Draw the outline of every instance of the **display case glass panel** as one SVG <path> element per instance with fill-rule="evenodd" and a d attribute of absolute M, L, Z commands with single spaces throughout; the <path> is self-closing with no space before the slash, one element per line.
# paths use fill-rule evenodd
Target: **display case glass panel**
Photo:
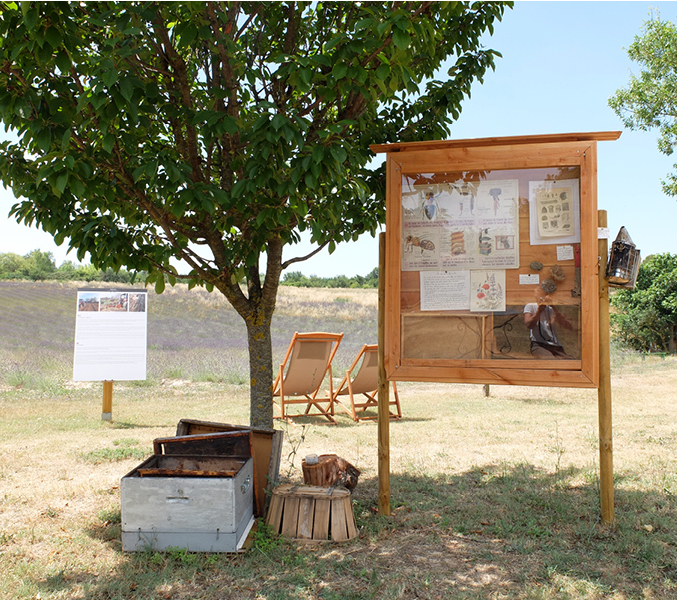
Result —
<path fill-rule="evenodd" d="M 388 155 L 386 342 L 386 373 L 392 379 L 595 387 L 597 383 L 598 332 L 595 170 L 595 141 L 581 143 L 500 145 L 455 147 L 417 151 L 401 151 Z"/>

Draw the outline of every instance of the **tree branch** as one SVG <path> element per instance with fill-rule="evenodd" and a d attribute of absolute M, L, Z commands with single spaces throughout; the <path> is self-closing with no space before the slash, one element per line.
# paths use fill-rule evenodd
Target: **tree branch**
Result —
<path fill-rule="evenodd" d="M 285 270 L 287 268 L 291 265 L 295 263 L 304 261 L 310 258 L 320 252 L 323 248 L 327 246 L 329 242 L 327 241 L 319 246 L 319 247 L 307 255 L 302 257 L 297 257 L 284 262 L 281 266 L 281 270 Z"/>

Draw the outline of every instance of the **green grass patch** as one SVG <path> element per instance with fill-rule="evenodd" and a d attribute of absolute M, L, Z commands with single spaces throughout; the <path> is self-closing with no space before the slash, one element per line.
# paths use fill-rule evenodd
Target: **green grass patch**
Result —
<path fill-rule="evenodd" d="M 100 464 L 106 462 L 115 462 L 130 459 L 135 459 L 139 460 L 147 458 L 153 452 L 148 449 L 139 447 L 139 441 L 134 439 L 126 438 L 116 440 L 112 441 L 112 447 L 101 448 L 78 455 L 83 461 L 94 464 Z"/>

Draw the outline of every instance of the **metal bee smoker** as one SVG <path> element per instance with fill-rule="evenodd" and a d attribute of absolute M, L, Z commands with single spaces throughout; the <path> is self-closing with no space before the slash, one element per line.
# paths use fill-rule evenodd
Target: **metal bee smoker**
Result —
<path fill-rule="evenodd" d="M 606 272 L 606 276 L 610 286 L 634 289 L 641 261 L 640 254 L 640 250 L 636 248 L 625 227 L 621 227 L 616 239 L 613 243 L 611 249 Z"/>

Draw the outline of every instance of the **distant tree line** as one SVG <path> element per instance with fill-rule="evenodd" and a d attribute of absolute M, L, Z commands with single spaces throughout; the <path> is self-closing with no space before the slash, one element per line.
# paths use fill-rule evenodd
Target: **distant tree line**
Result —
<path fill-rule="evenodd" d="M 95 281 L 125 283 L 131 283 L 135 280 L 143 282 L 146 276 L 145 272 L 137 274 L 134 279 L 133 273 L 121 268 L 117 273 L 112 269 L 103 270 L 97 269 L 91 265 L 76 264 L 71 261 L 65 261 L 57 268 L 52 252 L 33 251 L 22 256 L 14 253 L 0 253 L 0 280 L 22 280 L 39 281 L 46 280 L 69 281 Z M 348 277 L 343 275 L 326 278 L 315 276 L 306 276 L 297 271 L 285 274 L 281 285 L 300 287 L 353 288 L 378 288 L 378 267 L 374 270 L 365 276 Z"/>
<path fill-rule="evenodd" d="M 123 268 L 116 272 L 111 269 L 101 270 L 89 265 L 76 264 L 71 261 L 65 261 L 57 268 L 52 253 L 35 250 L 23 256 L 13 253 L 0 253 L 0 280 L 22 280 L 39 281 L 46 280 L 69 281 L 95 281 L 125 283 L 132 283 L 133 275 Z M 145 279 L 145 274 L 142 278 L 137 275 L 136 279 Z"/>
<path fill-rule="evenodd" d="M 365 276 L 357 275 L 353 277 L 349 277 L 342 275 L 334 277 L 325 278 L 316 276 L 306 276 L 297 271 L 286 273 L 281 281 L 281 285 L 299 287 L 348 288 L 378 288 L 378 266 Z"/>

